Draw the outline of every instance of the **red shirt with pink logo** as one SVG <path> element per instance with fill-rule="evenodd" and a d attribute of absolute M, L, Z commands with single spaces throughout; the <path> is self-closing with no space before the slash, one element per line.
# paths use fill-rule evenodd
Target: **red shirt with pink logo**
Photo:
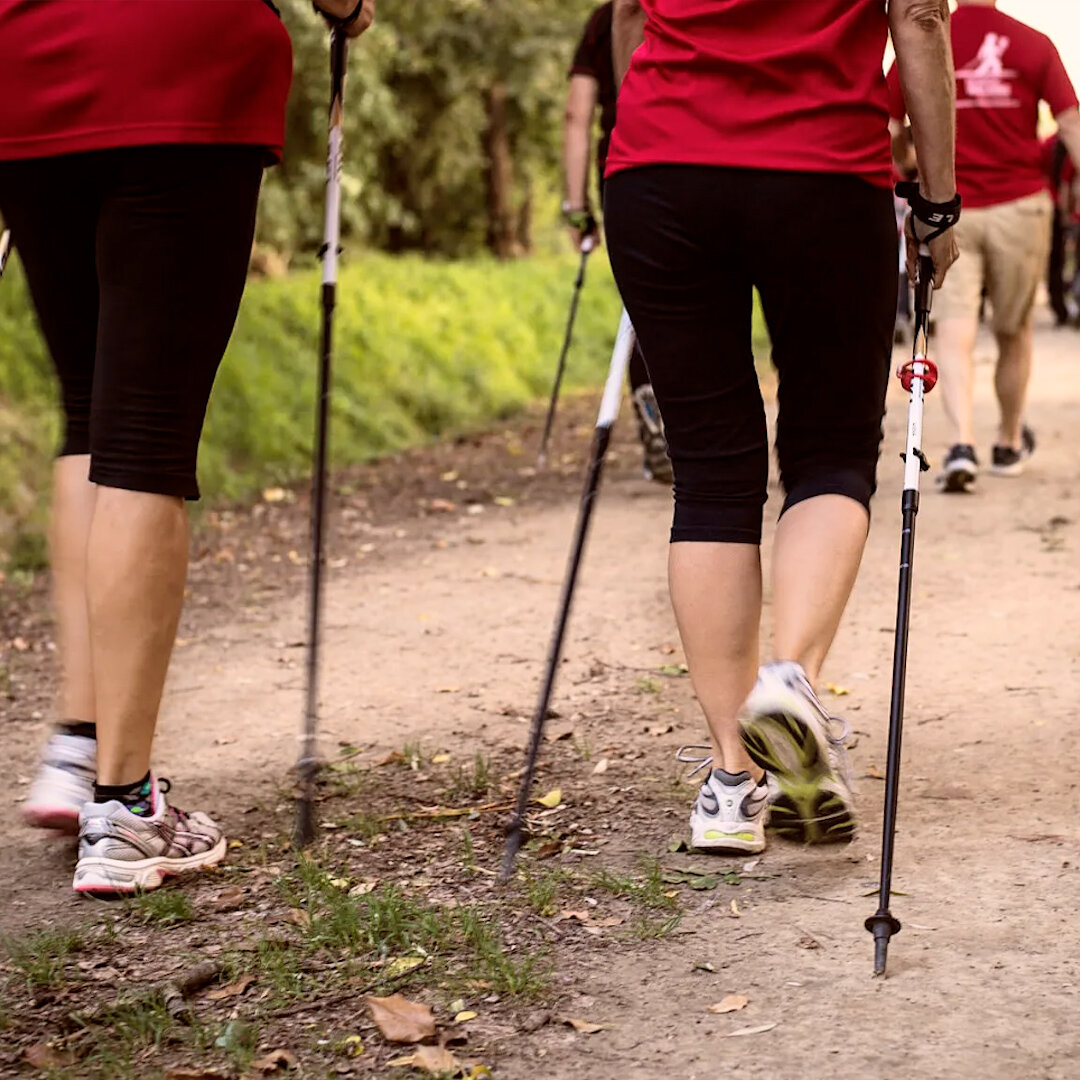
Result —
<path fill-rule="evenodd" d="M 1037 129 L 1039 101 L 1046 101 L 1055 116 L 1077 106 L 1078 98 L 1054 44 L 1043 34 L 990 6 L 962 5 L 952 16 L 952 44 L 957 84 L 957 185 L 967 208 L 996 205 L 1030 196 L 1045 188 L 1046 181 Z M 890 115 L 899 120 L 905 116 L 906 109 L 895 64 L 888 77 Z"/>
<path fill-rule="evenodd" d="M 885 0 L 641 0 L 647 16 L 644 42 L 636 51 L 618 97 L 618 115 L 608 157 L 607 174 L 651 164 L 692 164 L 855 175 L 884 188 L 890 181 L 887 97 L 882 65 L 888 30 Z"/>

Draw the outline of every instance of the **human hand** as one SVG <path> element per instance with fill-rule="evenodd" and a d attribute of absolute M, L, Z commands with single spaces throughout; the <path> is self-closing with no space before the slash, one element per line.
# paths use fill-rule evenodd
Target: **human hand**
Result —
<path fill-rule="evenodd" d="M 312 0 L 316 10 L 323 14 L 331 24 L 341 26 L 349 38 L 357 37 L 366 31 L 371 25 L 375 16 L 376 0 Z M 349 23 L 342 25 L 341 20 L 347 19 L 358 10 L 356 17 Z"/>
<path fill-rule="evenodd" d="M 948 270 L 959 258 L 959 250 L 953 229 L 951 228 L 928 243 L 929 251 L 934 267 L 934 289 L 941 289 Z M 918 261 L 920 250 L 926 236 L 935 231 L 935 226 L 927 225 L 916 218 L 909 212 L 905 222 L 905 233 L 907 240 L 907 267 L 909 278 L 914 283 L 918 277 Z"/>

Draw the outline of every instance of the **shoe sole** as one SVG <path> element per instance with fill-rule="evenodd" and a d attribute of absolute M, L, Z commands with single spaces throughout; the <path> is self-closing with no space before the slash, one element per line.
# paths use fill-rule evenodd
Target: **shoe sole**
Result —
<path fill-rule="evenodd" d="M 976 482 L 978 474 L 968 469 L 960 468 L 944 473 L 941 479 L 941 490 L 947 493 L 965 493 Z"/>
<path fill-rule="evenodd" d="M 706 853 L 755 854 L 763 852 L 766 846 L 764 835 L 760 838 L 753 835 L 749 828 L 734 834 L 721 832 L 711 823 L 700 823 L 695 814 L 691 816 L 691 849 Z M 762 811 L 766 815 L 764 821 L 768 822 L 769 808 Z M 713 837 L 706 836 L 710 831 L 719 834 Z"/>
<path fill-rule="evenodd" d="M 989 473 L 994 476 L 1005 478 L 1012 478 L 1020 476 L 1025 472 L 1024 462 L 1019 462 L 1013 465 L 1003 466 L 991 465 L 989 468 Z"/>
<path fill-rule="evenodd" d="M 227 841 L 223 836 L 211 851 L 186 858 L 174 859 L 159 857 L 137 861 L 129 861 L 99 857 L 89 857 L 78 860 L 73 883 L 74 891 L 91 896 L 105 898 L 137 894 L 153 890 L 161 886 L 166 879 L 216 866 L 224 859 L 227 849 Z"/>
<path fill-rule="evenodd" d="M 69 808 L 41 806 L 24 807 L 22 816 L 25 823 L 31 827 L 56 831 L 69 835 L 77 835 L 79 830 L 79 810 Z"/>
<path fill-rule="evenodd" d="M 742 739 L 747 752 L 757 765 L 771 773 L 781 789 L 770 807 L 770 827 L 781 837 L 806 844 L 845 843 L 855 838 L 856 822 L 853 806 L 843 796 L 825 786 L 826 780 L 841 786 L 828 762 L 827 754 L 814 731 L 794 712 L 777 711 L 755 715 L 743 720 Z"/>

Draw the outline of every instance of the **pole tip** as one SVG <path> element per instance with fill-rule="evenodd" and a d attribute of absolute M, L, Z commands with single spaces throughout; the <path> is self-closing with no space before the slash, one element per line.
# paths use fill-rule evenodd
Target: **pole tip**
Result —
<path fill-rule="evenodd" d="M 891 937 L 902 929 L 899 921 L 885 908 L 880 908 L 877 912 L 866 920 L 864 925 L 874 938 L 875 947 L 874 976 L 879 977 L 884 975 L 886 969 L 888 948 Z"/>

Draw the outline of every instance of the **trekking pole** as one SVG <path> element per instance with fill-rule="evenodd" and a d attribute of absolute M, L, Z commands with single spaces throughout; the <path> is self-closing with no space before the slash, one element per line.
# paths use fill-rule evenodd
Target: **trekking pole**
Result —
<path fill-rule="evenodd" d="M 513 873 L 515 859 L 524 837 L 526 814 L 544 726 L 546 721 L 591 517 L 596 501 L 612 428 L 617 417 L 624 383 L 635 340 L 630 318 L 623 310 L 598 415 L 568 563 L 537 705 L 533 718 L 529 742 L 514 815 L 508 826 L 502 881 L 508 881 Z"/>
<path fill-rule="evenodd" d="M 537 468 L 546 467 L 548 445 L 552 430 L 568 354 L 572 338 L 572 333 L 584 280 L 588 257 L 596 245 L 596 222 L 589 214 L 585 235 L 581 244 L 581 257 L 572 295 L 571 303 L 562 348 L 559 358 L 537 459 Z"/>
<path fill-rule="evenodd" d="M 0 235 L 0 278 L 2 278 L 7 259 L 10 251 L 10 230 L 4 230 Z"/>
<path fill-rule="evenodd" d="M 307 846 L 315 837 L 315 788 L 320 766 L 317 748 L 319 658 L 324 558 L 324 531 L 333 316 L 336 294 L 340 225 L 340 187 L 342 164 L 343 91 L 346 62 L 346 33 L 341 27 L 332 27 L 330 38 L 330 66 L 331 84 L 326 182 L 324 242 L 320 252 L 323 263 L 321 349 L 316 411 L 316 426 L 311 511 L 311 545 L 306 670 L 306 695 L 301 754 L 297 764 L 299 783 L 295 832 L 296 846 Z"/>
<path fill-rule="evenodd" d="M 924 397 L 935 386 L 938 376 L 937 368 L 927 357 L 929 322 L 932 299 L 934 266 L 926 244 L 920 246 L 915 306 L 916 310 L 913 358 L 896 372 L 905 389 L 910 392 L 902 501 L 902 531 L 896 628 L 891 698 L 878 911 L 864 922 L 875 941 L 874 975 L 881 976 L 885 972 L 889 941 L 902 927 L 890 910 L 891 883 L 897 811 L 911 602 L 911 589 L 916 517 L 918 512 L 920 474 L 931 467 L 921 449 Z"/>

